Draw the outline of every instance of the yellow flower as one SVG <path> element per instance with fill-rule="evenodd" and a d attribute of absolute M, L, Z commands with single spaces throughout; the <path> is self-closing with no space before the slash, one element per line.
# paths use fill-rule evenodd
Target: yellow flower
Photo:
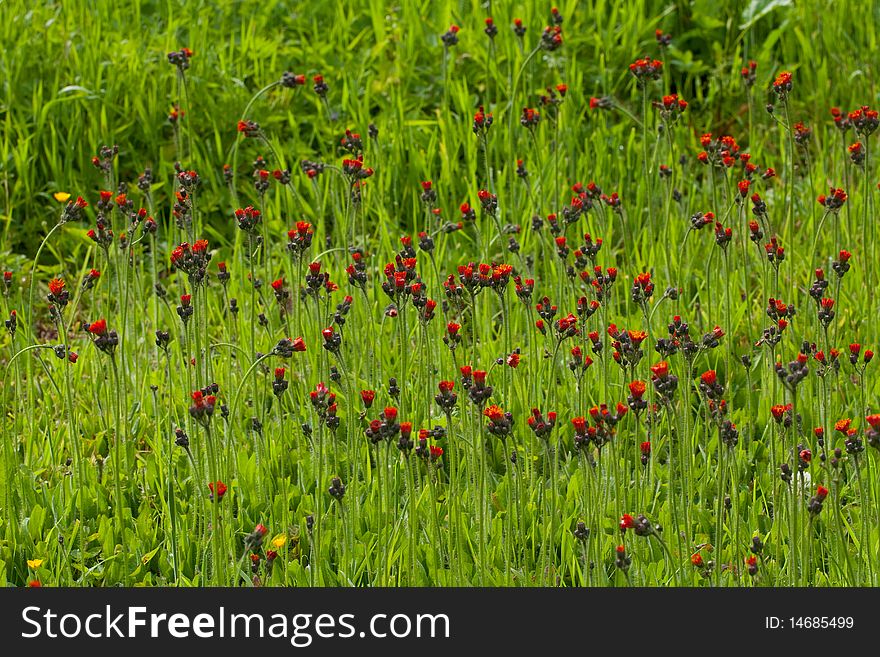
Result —
<path fill-rule="evenodd" d="M 29 568 L 36 570 L 37 569 L 43 564 L 44 560 L 42 559 L 34 559 L 32 560 L 27 560 L 27 564 Z"/>
<path fill-rule="evenodd" d="M 287 536 L 283 534 L 279 534 L 271 540 L 272 544 L 275 548 L 282 548 L 286 544 L 287 540 Z"/>
<path fill-rule="evenodd" d="M 57 192 L 52 195 L 56 201 L 63 203 L 67 202 L 70 198 L 72 194 L 65 192 Z"/>

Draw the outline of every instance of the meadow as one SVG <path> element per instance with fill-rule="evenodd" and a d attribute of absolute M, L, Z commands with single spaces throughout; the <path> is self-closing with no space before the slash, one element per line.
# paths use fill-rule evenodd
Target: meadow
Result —
<path fill-rule="evenodd" d="M 880 577 L 880 416 L 874 358 L 880 327 L 877 208 L 876 11 L 817 1 L 480 3 L 471 0 L 387 3 L 82 2 L 34 4 L 0 1 L 0 203 L 2 466 L 0 470 L 0 584 L 23 586 L 874 586 Z"/>

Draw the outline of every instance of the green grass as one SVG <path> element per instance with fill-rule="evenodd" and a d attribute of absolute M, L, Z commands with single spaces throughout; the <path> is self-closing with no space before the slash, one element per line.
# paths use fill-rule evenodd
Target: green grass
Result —
<path fill-rule="evenodd" d="M 560 3 L 564 43 L 557 51 L 534 50 L 550 17 L 549 5 L 493 3 L 499 33 L 489 48 L 479 3 L 321 4 L 239 3 L 0 3 L 0 209 L 0 266 L 13 274 L 1 310 L 18 312 L 18 331 L 0 338 L 4 414 L 0 520 L 0 581 L 15 585 L 250 585 L 875 585 L 878 577 L 878 451 L 869 445 L 865 416 L 876 411 L 875 362 L 862 375 L 848 363 L 848 343 L 875 349 L 878 326 L 875 214 L 877 132 L 867 138 L 867 173 L 853 165 L 828 109 L 875 105 L 876 14 L 868 9 L 857 19 L 832 2 Z M 653 349 L 674 314 L 683 317 L 695 342 L 718 324 L 727 335 L 688 361 L 680 353 L 666 358 L 679 381 L 673 400 L 656 414 L 628 412 L 602 450 L 577 450 L 571 421 L 600 403 L 626 403 L 631 381 L 646 380 L 648 402 L 659 402 L 648 368 L 662 359 Z M 617 281 L 596 314 L 578 318 L 579 335 L 556 342 L 553 323 L 595 296 L 571 253 L 561 259 L 546 223 L 537 231 L 531 223 L 571 203 L 572 185 L 591 181 L 623 200 L 619 215 L 600 202 L 564 230 L 572 252 L 587 232 L 604 240 L 595 264 L 619 269 Z M 776 276 L 759 246 L 747 241 L 751 203 L 736 204 L 740 167 L 711 176 L 696 157 L 706 132 L 732 135 L 760 168 L 774 167 L 778 177 L 754 182 L 787 255 Z M 120 184 L 160 225 L 154 239 L 113 209 L 110 224 L 134 242 L 130 263 L 115 245 L 105 253 L 86 236 L 95 223 L 98 192 Z M 522 304 L 511 283 L 459 303 L 448 301 L 441 282 L 467 262 L 507 262 L 536 285 L 531 301 Z M 409 300 L 392 313 L 381 285 L 405 234 L 414 238 L 417 274 L 438 306 L 433 321 L 422 324 Z M 444 427 L 440 462 L 401 454 L 394 439 L 373 446 L 363 432 L 387 405 L 417 430 Z M 648 103 L 674 90 L 690 103 L 667 137 L 649 104 L 644 136 L 643 96 L 627 66 L 641 55 L 664 60 L 663 79 L 646 85 Z M 794 361 L 804 340 L 842 351 L 839 371 L 820 378 L 817 360 L 795 392 L 779 383 L 771 363 Z M 495 437 L 460 381 L 463 364 L 489 371 L 490 400 L 514 416 L 509 437 Z M 342 176 L 340 139 L 348 128 L 363 136 L 365 165 L 375 169 L 354 208 Z M 295 297 L 311 260 L 319 261 L 340 290 L 306 298 L 282 314 L 269 284 L 280 277 Z M 204 238 L 211 244 L 207 283 L 197 287 L 168 261 L 176 244 Z M 715 369 L 739 442 L 725 448 L 699 384 L 705 370 Z M 192 226 L 177 227 L 173 217 L 175 160 L 200 175 Z M 607 328 L 647 331 L 640 360 L 626 370 L 614 363 Z M 768 296 L 796 305 L 797 312 L 776 348 L 754 345 L 771 322 L 765 312 Z M 206 429 L 192 418 L 190 392 L 213 381 L 230 415 L 215 414 Z M 253 189 L 251 164 L 259 154 L 292 171 L 289 188 L 272 180 L 264 199 Z M 824 267 L 836 315 L 824 332 L 808 293 L 816 267 Z M 347 293 L 354 297 L 338 354 L 322 349 L 322 332 Z M 82 325 L 103 316 L 122 339 L 112 359 L 91 345 Z M 232 211 L 249 203 L 263 210 L 262 248 L 237 229 Z M 339 428 L 326 427 L 308 397 L 321 381 L 337 396 Z M 690 216 L 711 210 L 734 234 L 726 253 L 715 245 L 711 226 L 689 233 Z M 794 464 L 795 445 L 812 450 L 808 484 L 788 485 L 779 476 L 780 463 Z M 301 260 L 288 257 L 286 232 L 299 220 L 314 225 L 313 245 Z M 48 281 L 63 277 L 71 294 L 59 331 L 46 299 Z M 646 538 L 618 530 L 622 514 L 643 515 L 664 529 Z M 81 219 L 59 226 L 59 191 L 90 202 Z M 525 422 L 534 408 L 559 414 L 549 439 L 536 437 Z M 363 293 L 348 281 L 349 248 L 361 248 L 369 279 Z M 844 186 L 850 197 L 839 215 L 825 217 L 815 197 Z M 649 270 L 657 289 L 644 308 L 630 299 L 634 277 Z M 866 451 L 849 455 L 834 422 L 850 417 Z M 493 114 L 486 157 L 471 124 L 480 104 Z M 448 417 L 434 400 L 440 380 L 454 380 L 459 403 Z M 790 402 L 802 419 L 798 431 L 772 422 L 770 406 Z M 560 309 L 543 336 L 535 327 L 535 304 L 545 295 Z M 308 349 L 287 359 L 269 354 L 281 337 L 302 335 Z M 790 148 L 786 113 L 813 129 L 807 145 Z M 769 83 L 787 69 L 795 81 L 787 107 L 777 101 Z M 182 78 L 167 61 L 167 52 L 186 46 L 196 53 Z M 120 147 L 108 176 L 90 163 L 104 143 Z M 579 382 L 568 367 L 575 344 L 595 361 Z M 303 88 L 274 87 L 246 106 L 286 70 L 308 76 Z M 475 224 L 447 234 L 465 200 L 478 210 Z M 558 109 L 541 106 L 539 96 L 561 82 L 569 89 Z M 841 247 L 853 252 L 852 268 L 840 282 L 831 267 Z M 462 342 L 453 353 L 442 341 L 448 320 L 462 323 Z M 480 212 L 479 189 L 498 194 L 498 221 Z M 257 121 L 266 140 L 244 138 L 235 129 L 240 118 Z M 538 107 L 541 119 L 532 136 L 519 122 L 522 107 Z M 194 316 L 184 328 L 176 309 L 181 294 L 193 294 Z M 738 71 L 751 58 L 757 62 L 757 83 L 747 91 Z M 230 487 L 222 502 L 211 503 L 206 482 L 220 479 Z M 753 535 L 763 542 L 755 577 L 746 571 Z M 80 359 L 69 367 L 48 348 L 69 343 Z M 453 22 L 463 27 L 446 58 L 440 37 Z M 420 199 L 424 180 L 433 180 L 438 217 Z M 831 489 L 820 513 L 806 509 L 819 484 Z M 273 368 L 284 365 L 289 388 L 273 397 Z M 303 159 L 327 163 L 312 182 L 299 168 Z M 330 84 L 326 104 L 311 89 L 316 73 Z M 614 110 L 589 110 L 590 97 L 613 97 Z M 435 239 L 433 258 L 417 247 L 422 229 Z M 154 171 L 149 196 L 135 184 L 146 166 Z M 185 111 L 177 134 L 167 115 L 174 101 Z M 335 475 L 347 486 L 341 503 L 327 493 Z M 79 284 L 93 266 L 103 273 L 94 290 Z M 167 353 L 154 345 L 157 328 L 173 336 Z M 227 262 L 232 280 L 224 287 L 216 276 L 218 261 Z M 516 16 L 528 27 L 521 45 L 510 28 Z M 237 164 L 235 186 L 224 182 L 223 164 Z M 654 30 L 673 34 L 670 48 L 659 49 Z M 364 410 L 360 390 L 376 390 L 374 407 Z M 174 444 L 178 427 L 188 433 L 190 452 Z M 619 544 L 633 561 L 627 570 L 616 565 Z M 596 330 L 605 346 L 595 354 L 587 333 Z M 522 360 L 515 370 L 502 363 L 517 348 Z M 674 165 L 671 181 L 657 177 L 659 164 Z M 260 546 L 252 533 L 259 522 L 269 529 Z M 515 176 L 517 158 L 530 170 L 525 182 Z M 652 453 L 643 466 L 638 446 L 647 439 Z M 401 394 L 389 395 L 388 378 L 396 377 Z M 819 446 L 813 427 L 825 428 L 825 447 Z"/>

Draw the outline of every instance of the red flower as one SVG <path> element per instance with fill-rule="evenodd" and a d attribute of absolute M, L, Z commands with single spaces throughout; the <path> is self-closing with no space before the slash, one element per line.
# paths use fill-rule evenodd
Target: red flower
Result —
<path fill-rule="evenodd" d="M 640 380 L 636 380 L 629 384 L 629 389 L 632 396 L 636 399 L 641 399 L 646 391 L 646 386 L 645 382 Z"/>
<path fill-rule="evenodd" d="M 454 387 L 454 382 L 446 380 L 447 381 L 440 381 L 438 385 L 439 390 L 443 393 L 447 393 L 452 391 Z"/>
<path fill-rule="evenodd" d="M 783 96 L 792 90 L 792 73 L 783 70 L 776 78 L 773 84 L 774 91 L 781 96 Z"/>
<path fill-rule="evenodd" d="M 848 432 L 851 426 L 851 418 L 846 418 L 837 421 L 834 426 L 835 430 L 839 432 L 844 434 Z"/>
<path fill-rule="evenodd" d="M 668 374 L 669 370 L 669 366 L 666 361 L 662 361 L 654 365 L 650 368 L 653 375 L 659 378 L 665 378 Z"/>
<path fill-rule="evenodd" d="M 825 487 L 820 484 L 817 488 L 816 496 L 820 501 L 824 501 L 824 499 L 828 496 L 829 490 Z"/>
<path fill-rule="evenodd" d="M 484 410 L 483 414 L 491 420 L 494 421 L 498 421 L 502 419 L 504 415 L 504 413 L 500 407 L 496 405 L 492 405 Z"/>
<path fill-rule="evenodd" d="M 660 60 L 652 60 L 648 58 L 641 58 L 629 65 L 630 72 L 639 80 L 654 80 L 659 79 L 663 64 Z"/>
<path fill-rule="evenodd" d="M 866 417 L 867 423 L 875 430 L 880 430 L 880 414 L 873 414 Z"/>
<path fill-rule="evenodd" d="M 702 568 L 704 564 L 702 556 L 698 553 L 691 555 L 691 561 L 692 565 L 698 568 Z"/>
<path fill-rule="evenodd" d="M 398 412 L 397 408 L 393 407 L 385 407 L 383 412 L 383 416 L 386 421 L 392 423 L 396 420 Z"/>
<path fill-rule="evenodd" d="M 785 413 L 793 407 L 790 405 L 780 405 L 778 404 L 771 407 L 771 413 L 773 417 L 777 422 L 781 421 Z"/>
<path fill-rule="evenodd" d="M 708 370 L 701 375 L 701 380 L 705 385 L 710 386 L 714 386 L 717 380 L 716 370 Z"/>
<path fill-rule="evenodd" d="M 286 369 L 283 367 L 277 367 L 279 368 L 275 368 L 274 373 L 275 378 L 280 380 L 284 378 L 285 377 Z"/>
<path fill-rule="evenodd" d="M 64 281 L 60 279 L 52 279 L 49 283 L 48 287 L 53 296 L 57 297 L 61 295 L 64 291 L 65 285 Z"/>
<path fill-rule="evenodd" d="M 646 455 L 644 456 L 650 455 L 651 449 L 651 444 L 648 440 L 640 444 L 640 450 L 641 454 Z"/>
<path fill-rule="evenodd" d="M 216 482 L 209 482 L 208 487 L 211 493 L 212 499 L 215 492 L 216 492 L 218 499 L 222 499 L 226 493 L 228 489 L 227 485 L 219 480 Z"/>
<path fill-rule="evenodd" d="M 629 514 L 623 514 L 620 519 L 619 526 L 621 531 L 624 532 L 628 529 L 631 529 L 635 527 L 635 521 L 633 517 Z"/>
<path fill-rule="evenodd" d="M 302 352 L 306 350 L 306 345 L 302 337 L 298 337 L 293 340 L 292 345 L 294 352 Z"/>
<path fill-rule="evenodd" d="M 93 335 L 100 336 L 104 335 L 107 331 L 107 325 L 106 320 L 102 318 L 90 324 L 86 328 L 86 330 Z"/>
<path fill-rule="evenodd" d="M 575 429 L 576 433 L 583 435 L 586 430 L 586 421 L 584 417 L 580 416 L 572 419 L 571 422 Z"/>

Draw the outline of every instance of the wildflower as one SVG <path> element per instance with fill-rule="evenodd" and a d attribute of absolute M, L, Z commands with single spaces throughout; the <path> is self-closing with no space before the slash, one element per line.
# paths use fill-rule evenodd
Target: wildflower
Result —
<path fill-rule="evenodd" d="M 592 110 L 611 110 L 614 106 L 613 99 L 609 96 L 604 96 L 602 97 L 591 97 L 589 101 L 589 108 Z"/>
<path fill-rule="evenodd" d="M 345 494 L 346 486 L 342 482 L 341 478 L 337 477 L 333 477 L 331 481 L 331 485 L 327 492 L 334 498 L 341 503 Z"/>
<path fill-rule="evenodd" d="M 203 281 L 207 272 L 207 266 L 211 258 L 207 240 L 197 240 L 191 247 L 187 242 L 182 243 L 173 249 L 170 258 L 171 265 L 176 269 L 183 271 L 187 274 L 191 283 L 196 286 Z"/>
<path fill-rule="evenodd" d="M 866 137 L 872 134 L 880 125 L 880 119 L 876 110 L 872 110 L 867 106 L 863 106 L 848 114 L 848 120 L 855 129 L 858 134 Z"/>
<path fill-rule="evenodd" d="M 808 376 L 809 372 L 807 364 L 808 361 L 807 356 L 801 353 L 798 358 L 784 366 L 781 362 L 777 361 L 775 365 L 775 369 L 777 376 L 784 385 L 791 389 L 795 388 Z"/>
<path fill-rule="evenodd" d="M 814 496 L 808 501 L 807 508 L 812 517 L 818 515 L 822 510 L 824 500 L 828 497 L 829 491 L 826 487 L 819 485 Z"/>
<path fill-rule="evenodd" d="M 214 496 L 216 492 L 218 501 L 222 500 L 224 496 L 227 492 L 228 488 L 226 484 L 219 480 L 215 482 L 209 482 L 208 487 L 210 492 L 209 499 L 214 502 Z"/>
<path fill-rule="evenodd" d="M 270 354 L 284 358 L 289 358 L 296 352 L 302 352 L 306 351 L 306 345 L 302 337 L 298 337 L 294 339 L 288 338 L 283 338 L 278 341 Z"/>
<path fill-rule="evenodd" d="M 776 94 L 781 102 L 785 102 L 789 93 L 792 91 L 793 86 L 792 79 L 792 75 L 790 72 L 784 71 L 777 76 L 772 85 L 772 89 Z"/>
<path fill-rule="evenodd" d="M 279 367 L 274 369 L 273 393 L 276 397 L 280 398 L 287 389 L 289 385 L 285 378 L 286 371 L 284 367 Z"/>
<path fill-rule="evenodd" d="M 185 325 L 194 313 L 194 309 L 191 304 L 191 295 L 185 294 L 180 296 L 180 305 L 176 308 L 177 313 Z"/>
<path fill-rule="evenodd" d="M 95 346 L 100 350 L 112 357 L 118 344 L 118 336 L 116 331 L 108 330 L 106 320 L 102 318 L 90 324 L 85 324 L 84 328 L 90 335 Z"/>
<path fill-rule="evenodd" d="M 194 55 L 193 51 L 185 47 L 177 51 L 169 52 L 167 55 L 167 59 L 169 63 L 177 67 L 181 73 L 190 67 L 189 61 Z"/>
<path fill-rule="evenodd" d="M 439 392 L 435 397 L 436 404 L 448 414 L 457 402 L 457 395 L 453 392 L 454 382 L 446 380 L 447 381 L 440 381 L 438 385 Z"/>
<path fill-rule="evenodd" d="M 866 417 L 866 421 L 869 426 L 865 431 L 868 445 L 876 449 L 880 449 L 880 414 L 873 414 Z"/>
<path fill-rule="evenodd" d="M 343 137 L 341 138 L 340 143 L 343 149 L 354 155 L 357 155 L 361 153 L 363 149 L 363 143 L 360 134 L 352 132 L 350 129 L 346 129 Z"/>
<path fill-rule="evenodd" d="M 397 422 L 397 408 L 389 406 L 385 408 L 381 414 L 379 419 L 371 421 L 365 431 L 365 435 L 373 444 L 377 444 L 383 440 L 390 441 L 392 438 L 400 433 L 402 425 Z"/>
<path fill-rule="evenodd" d="M 58 222 L 63 224 L 68 222 L 80 219 L 84 208 L 88 207 L 88 203 L 79 195 L 75 200 L 69 200 L 69 194 L 68 199 L 64 199 L 67 201 L 60 218 Z"/>
<path fill-rule="evenodd" d="M 659 526 L 652 525 L 645 515 L 640 514 L 635 518 L 629 514 L 623 514 L 619 522 L 619 527 L 622 534 L 631 529 L 637 536 L 650 536 L 648 535 L 659 533 Z"/>
<path fill-rule="evenodd" d="M 660 79 L 663 63 L 658 60 L 653 60 L 649 58 L 640 58 L 628 66 L 631 73 L 636 79 L 639 85 L 644 85 L 648 81 Z"/>
<path fill-rule="evenodd" d="M 448 48 L 457 44 L 458 44 L 459 40 L 457 35 L 460 29 L 456 24 L 452 24 L 449 28 L 440 38 L 443 43 L 445 48 Z"/>
<path fill-rule="evenodd" d="M 651 273 L 644 272 L 637 275 L 634 279 L 631 294 L 631 298 L 633 302 L 642 305 L 646 304 L 653 294 L 654 288 L 654 284 L 651 279 Z"/>
<path fill-rule="evenodd" d="M 258 123 L 251 120 L 241 120 L 237 122 L 237 132 L 238 132 L 249 138 L 255 138 L 261 136 L 261 129 Z"/>
<path fill-rule="evenodd" d="M 837 213 L 847 200 L 847 194 L 843 189 L 831 187 L 828 195 L 823 194 L 817 197 L 818 203 L 826 208 L 827 211 Z"/>
<path fill-rule="evenodd" d="M 861 142 L 855 142 L 848 147 L 848 151 L 850 155 L 850 158 L 854 165 L 860 167 L 864 165 L 866 156 L 865 150 Z"/>
<path fill-rule="evenodd" d="M 540 120 L 540 115 L 538 111 L 528 107 L 522 109 L 520 120 L 521 125 L 527 128 L 532 129 L 537 126 Z"/>
<path fill-rule="evenodd" d="M 342 336 L 334 331 L 336 330 L 332 326 L 322 330 L 323 346 L 326 350 L 335 355 L 338 355 L 342 340 Z"/>
<path fill-rule="evenodd" d="M 812 134 L 812 130 L 807 127 L 803 122 L 798 122 L 793 126 L 794 134 L 794 140 L 798 145 L 805 146 L 809 140 L 809 139 Z"/>
<path fill-rule="evenodd" d="M 701 375 L 699 387 L 704 396 L 711 400 L 720 400 L 725 388 L 717 381 L 717 375 L 715 370 L 707 370 Z"/>
<path fill-rule="evenodd" d="M 626 572 L 629 568 L 631 564 L 631 557 L 627 556 L 625 545 L 617 545 L 615 552 L 615 564 L 618 569 Z"/>
<path fill-rule="evenodd" d="M 675 375 L 669 373 L 669 367 L 667 361 L 662 361 L 650 367 L 652 383 L 661 400 L 668 403 L 671 399 L 677 387 L 678 379 Z"/>
<path fill-rule="evenodd" d="M 758 574 L 758 568 L 757 557 L 754 555 L 752 555 L 748 557 L 747 556 L 746 561 L 749 575 L 753 577 Z"/>
<path fill-rule="evenodd" d="M 306 82 L 306 76 L 303 74 L 294 74 L 290 72 L 283 72 L 280 82 L 282 87 L 289 88 L 294 88 L 300 86 L 304 86 Z"/>
<path fill-rule="evenodd" d="M 526 31 L 526 29 L 523 24 L 523 21 L 519 18 L 514 18 L 513 23 L 513 27 L 515 35 L 519 38 L 522 39 Z"/>
<path fill-rule="evenodd" d="M 318 75 L 313 76 L 312 80 L 313 84 L 313 89 L 317 96 L 322 99 L 326 99 L 327 94 L 329 90 L 329 86 L 324 79 L 322 75 L 318 74 Z"/>
<path fill-rule="evenodd" d="M 557 416 L 556 412 L 548 412 L 546 420 L 538 408 L 533 408 L 527 422 L 527 426 L 532 430 L 536 437 L 544 439 L 548 438 L 554 427 L 556 422 Z"/>
<path fill-rule="evenodd" d="M 48 285 L 49 290 L 48 299 L 51 304 L 59 311 L 63 309 L 67 304 L 69 300 L 69 291 L 65 287 L 65 282 L 61 279 L 51 279 Z"/>
<path fill-rule="evenodd" d="M 561 47 L 563 41 L 561 28 L 558 24 L 552 27 L 550 26 L 545 27 L 542 33 L 540 44 L 541 49 L 548 51 L 554 51 Z"/>
<path fill-rule="evenodd" d="M 498 29 L 492 17 L 487 17 L 484 21 L 485 25 L 484 32 L 490 39 L 494 39 L 498 33 Z"/>
<path fill-rule="evenodd" d="M 751 88 L 756 81 L 756 74 L 757 64 L 754 60 L 750 60 L 747 66 L 742 67 L 740 74 L 746 88 Z"/>
<path fill-rule="evenodd" d="M 192 417 L 203 426 L 207 428 L 214 413 L 217 402 L 216 393 L 218 389 L 215 383 L 204 388 L 191 392 L 192 403 L 189 408 L 189 412 Z"/>
<path fill-rule="evenodd" d="M 653 103 L 653 106 L 658 109 L 662 120 L 668 124 L 676 122 L 683 112 L 688 108 L 688 102 L 681 98 L 676 94 L 669 94 L 662 97 L 661 101 Z"/>
<path fill-rule="evenodd" d="M 513 422 L 513 417 L 511 413 L 505 412 L 497 405 L 491 405 L 483 411 L 483 415 L 490 419 L 486 430 L 491 434 L 504 440 L 511 433 Z"/>
<path fill-rule="evenodd" d="M 819 303 L 819 309 L 817 315 L 819 320 L 823 327 L 827 329 L 830 323 L 836 315 L 833 309 L 835 303 L 833 299 L 823 297 Z"/>
<path fill-rule="evenodd" d="M 646 385 L 644 381 L 637 380 L 630 383 L 628 386 L 630 393 L 627 400 L 629 408 L 638 415 L 642 411 L 647 407 L 647 401 L 643 399 L 643 397 L 646 391 Z"/>
<path fill-rule="evenodd" d="M 839 251 L 838 259 L 832 263 L 832 268 L 838 276 L 838 278 L 841 278 L 849 271 L 850 267 L 849 261 L 851 258 L 851 253 L 845 250 Z"/>

